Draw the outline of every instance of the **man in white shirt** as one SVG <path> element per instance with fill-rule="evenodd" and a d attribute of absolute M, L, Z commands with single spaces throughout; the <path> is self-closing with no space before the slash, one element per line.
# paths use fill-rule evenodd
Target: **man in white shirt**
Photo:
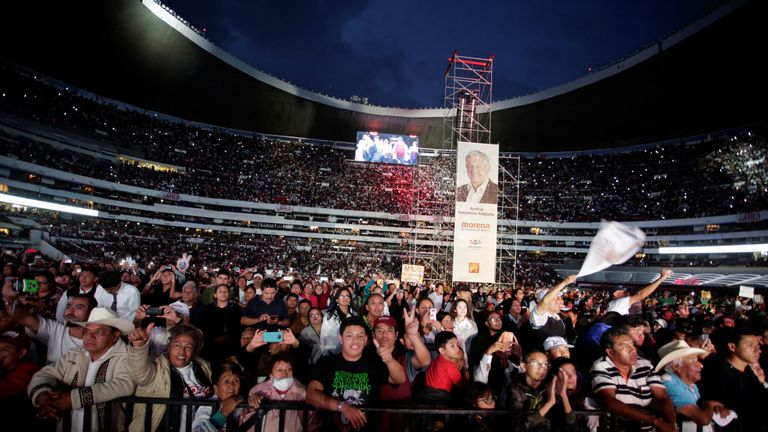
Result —
<path fill-rule="evenodd" d="M 642 301 L 649 296 L 659 287 L 662 282 L 672 275 L 672 269 L 663 269 L 658 279 L 649 285 L 640 290 L 636 295 L 629 295 L 629 293 L 624 286 L 619 286 L 614 289 L 613 295 L 614 299 L 609 304 L 606 312 L 616 312 L 622 315 L 628 315 L 631 305 Z"/>
<path fill-rule="evenodd" d="M 74 288 L 67 291 L 62 295 L 57 306 L 56 315 L 56 319 L 59 321 L 64 322 L 64 312 L 67 305 L 69 294 L 77 292 L 83 294 L 87 294 L 94 297 L 97 289 L 99 280 L 98 277 L 98 270 L 91 268 L 83 268 L 79 274 L 79 288 Z"/>
<path fill-rule="evenodd" d="M 32 314 L 25 304 L 24 297 L 21 297 L 4 287 L 3 294 L 8 314 L 15 322 L 25 327 L 27 335 L 47 344 L 47 364 L 51 364 L 57 361 L 73 348 L 81 348 L 84 328 L 73 323 L 85 321 L 91 312 L 97 305 L 96 300 L 87 294 L 75 294 L 69 299 L 64 312 L 65 322 L 45 318 L 40 315 Z"/>
<path fill-rule="evenodd" d="M 135 316 L 135 312 L 140 305 L 140 294 L 137 288 L 130 284 L 121 281 L 121 273 L 117 271 L 107 271 L 100 274 L 99 278 L 100 284 L 97 288 L 95 296 L 99 306 L 107 308 L 116 312 L 120 318 L 133 322 Z"/>
<path fill-rule="evenodd" d="M 489 177 L 491 171 L 490 160 L 486 154 L 477 150 L 473 150 L 468 152 L 465 158 L 466 170 L 470 183 L 458 187 L 456 191 L 456 201 L 461 202 L 490 204 L 497 204 L 498 185 L 492 182 Z"/>

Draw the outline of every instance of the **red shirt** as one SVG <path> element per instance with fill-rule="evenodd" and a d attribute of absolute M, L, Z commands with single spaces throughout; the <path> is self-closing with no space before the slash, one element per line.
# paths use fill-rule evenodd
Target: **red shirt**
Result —
<path fill-rule="evenodd" d="M 450 392 L 452 387 L 460 382 L 462 378 L 461 373 L 456 364 L 439 354 L 430 364 L 426 372 L 425 385 L 432 388 Z"/>

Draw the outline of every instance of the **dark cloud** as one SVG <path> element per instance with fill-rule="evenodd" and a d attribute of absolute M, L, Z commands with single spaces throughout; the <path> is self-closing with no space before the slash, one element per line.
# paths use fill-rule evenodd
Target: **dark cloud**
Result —
<path fill-rule="evenodd" d="M 516 0 L 486 4 L 449 0 L 439 2 L 395 0 L 385 1 L 327 0 L 323 1 L 169 0 L 169 5 L 198 28 L 206 28 L 208 37 L 218 45 L 255 67 L 305 88 L 343 98 L 366 95 L 373 104 L 406 107 L 434 107 L 443 105 L 444 70 L 449 56 L 455 49 L 464 55 L 486 57 L 493 53 L 496 57 L 494 68 L 494 99 L 499 100 L 550 88 L 585 75 L 590 67 L 595 68 L 627 55 L 701 15 L 722 0 L 647 0 L 643 2 L 619 2 L 608 0 L 535 2 Z"/>

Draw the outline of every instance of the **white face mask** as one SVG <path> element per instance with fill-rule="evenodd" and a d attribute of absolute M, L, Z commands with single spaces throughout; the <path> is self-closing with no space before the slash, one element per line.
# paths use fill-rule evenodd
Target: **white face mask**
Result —
<path fill-rule="evenodd" d="M 291 386 L 293 381 L 293 377 L 289 377 L 285 378 L 282 378 L 278 379 L 272 378 L 273 385 L 276 389 L 283 392 L 288 390 Z"/>

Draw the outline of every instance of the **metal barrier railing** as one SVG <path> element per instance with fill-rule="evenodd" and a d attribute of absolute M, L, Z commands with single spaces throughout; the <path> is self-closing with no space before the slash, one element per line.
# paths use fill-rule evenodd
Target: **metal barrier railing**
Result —
<path fill-rule="evenodd" d="M 386 418 L 388 422 L 398 424 L 397 428 L 387 428 L 399 432 L 427 430 L 427 425 L 433 425 L 442 419 L 443 430 L 466 431 L 470 420 L 475 416 L 508 416 L 509 410 L 477 410 L 430 408 L 376 407 L 359 408 L 367 414 L 373 414 L 368 421 L 369 425 L 382 425 L 380 420 Z M 162 430 L 169 430 L 171 410 L 167 407 L 179 406 L 186 409 L 185 430 L 191 431 L 195 413 L 200 406 L 210 406 L 214 409 L 219 405 L 217 400 L 176 400 L 160 398 L 152 398 L 131 396 L 106 402 L 106 419 L 105 424 L 109 426 L 109 431 L 125 431 L 133 420 L 137 404 L 145 405 L 137 409 L 146 409 L 144 420 L 143 430 L 152 431 L 152 412 L 156 406 L 165 406 L 165 410 Z M 267 414 L 274 410 L 278 411 L 277 431 L 286 431 L 286 413 L 290 411 L 301 411 L 303 430 L 308 431 L 310 412 L 322 411 L 303 402 L 287 401 L 273 401 L 263 400 L 260 406 L 246 422 L 238 426 L 234 432 L 251 430 L 260 431 Z M 599 432 L 616 431 L 615 417 L 603 410 L 588 410 L 586 411 L 574 411 L 577 416 L 599 416 Z M 238 406 L 239 409 L 248 409 L 250 405 L 243 403 Z M 505 425 L 504 429 L 508 430 L 511 425 Z M 378 430 L 377 426 L 371 430 Z"/>

